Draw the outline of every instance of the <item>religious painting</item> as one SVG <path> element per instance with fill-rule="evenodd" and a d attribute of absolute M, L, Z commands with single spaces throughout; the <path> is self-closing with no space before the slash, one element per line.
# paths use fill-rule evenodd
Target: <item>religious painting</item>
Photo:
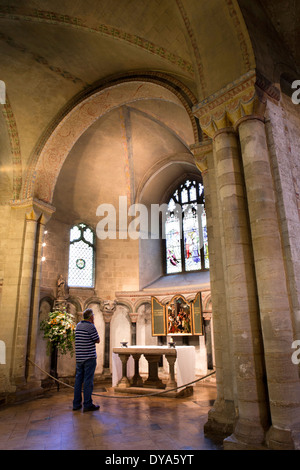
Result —
<path fill-rule="evenodd" d="M 181 295 L 175 295 L 168 304 L 161 303 L 157 298 L 153 297 L 151 298 L 152 312 L 152 336 L 181 335 L 203 335 L 202 306 L 201 295 L 199 292 L 193 301 L 189 302 Z"/>
<path fill-rule="evenodd" d="M 203 335 L 203 331 L 202 312 L 201 296 L 199 292 L 192 303 L 193 317 L 193 331 L 194 335 Z"/>
<path fill-rule="evenodd" d="M 182 295 L 178 295 L 173 297 L 171 301 L 166 305 L 167 329 L 167 335 L 193 335 L 192 326 L 192 310 L 191 305 Z"/>
<path fill-rule="evenodd" d="M 153 296 L 151 300 L 152 310 L 152 336 L 165 336 L 166 334 L 165 310 L 165 306 L 157 299 Z"/>

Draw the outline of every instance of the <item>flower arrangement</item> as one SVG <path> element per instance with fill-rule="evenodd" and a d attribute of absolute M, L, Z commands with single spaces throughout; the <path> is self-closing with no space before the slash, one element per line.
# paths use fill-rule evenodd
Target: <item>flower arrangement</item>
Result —
<path fill-rule="evenodd" d="M 44 338 L 48 338 L 48 352 L 49 354 L 54 346 L 61 354 L 65 354 L 70 351 L 72 357 L 74 351 L 75 329 L 75 324 L 73 320 L 73 315 L 67 312 L 65 307 L 61 308 L 49 313 L 48 319 L 41 322 L 40 327 L 44 334 Z"/>

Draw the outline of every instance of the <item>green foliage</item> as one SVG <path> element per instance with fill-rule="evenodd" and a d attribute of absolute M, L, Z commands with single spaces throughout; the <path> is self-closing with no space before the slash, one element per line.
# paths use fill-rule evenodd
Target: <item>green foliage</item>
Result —
<path fill-rule="evenodd" d="M 66 311 L 65 307 L 62 308 L 49 313 L 48 319 L 41 322 L 40 327 L 44 334 L 44 338 L 48 339 L 48 354 L 50 354 L 52 347 L 56 347 L 61 354 L 66 354 L 69 352 L 72 356 L 74 352 L 75 332 L 75 324 L 72 315 Z"/>

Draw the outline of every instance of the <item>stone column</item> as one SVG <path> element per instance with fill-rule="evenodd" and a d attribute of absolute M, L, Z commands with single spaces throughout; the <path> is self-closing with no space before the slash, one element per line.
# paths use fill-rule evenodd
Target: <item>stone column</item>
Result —
<path fill-rule="evenodd" d="M 174 354 L 174 356 L 166 355 L 166 358 L 168 362 L 169 366 L 169 375 L 166 387 L 167 388 L 173 389 L 177 387 L 177 383 L 175 377 L 175 363 L 177 358 Z"/>
<path fill-rule="evenodd" d="M 132 356 L 134 360 L 134 371 L 135 371 L 134 375 L 131 380 L 131 386 L 139 387 L 143 386 L 143 380 L 139 372 L 139 362 L 141 355 L 141 353 L 135 353 L 137 354 L 132 354 Z"/>
<path fill-rule="evenodd" d="M 294 339 L 285 268 L 276 204 L 276 200 L 265 132 L 265 125 L 262 119 L 257 116 L 249 116 L 242 119 L 237 123 L 241 144 L 250 219 L 261 319 L 264 342 L 264 346 L 272 424 L 267 437 L 269 448 L 299 448 L 300 442 L 300 385 L 297 367 L 291 362 L 291 347 Z"/>
<path fill-rule="evenodd" d="M 136 345 L 136 325 L 138 314 L 137 312 L 130 312 L 129 315 L 131 322 L 132 326 L 131 339 L 131 343 L 132 345 Z"/>
<path fill-rule="evenodd" d="M 32 198 L 27 200 L 12 203 L 10 211 L 10 223 L 6 245 L 6 254 L 4 266 L 5 274 L 1 301 L 0 316 L 3 337 L 7 346 L 7 361 L 5 373 L 5 388 L 8 392 L 26 388 L 27 384 L 27 370 L 26 359 L 32 340 L 32 326 L 37 324 L 38 314 L 38 291 L 36 274 L 40 268 L 41 259 L 39 257 L 39 224 L 44 213 L 51 215 L 55 209 L 51 206 Z"/>
<path fill-rule="evenodd" d="M 144 352 L 144 357 L 145 357 L 148 363 L 148 378 L 144 381 L 144 385 L 145 387 L 149 386 L 151 388 L 165 388 L 165 386 L 160 378 L 159 379 L 158 372 L 159 363 L 160 361 L 162 356 L 158 354 L 159 355 L 153 355 L 145 353 Z"/>
<path fill-rule="evenodd" d="M 204 188 L 209 248 L 211 293 L 213 310 L 213 331 L 215 351 L 217 397 L 213 407 L 208 414 L 208 421 L 205 425 L 204 429 L 207 434 L 214 434 L 227 436 L 233 432 L 236 417 L 234 399 L 234 379 L 231 359 L 232 355 L 231 348 L 232 348 L 230 322 L 227 316 L 225 297 L 224 268 L 223 263 L 220 226 L 220 222 L 222 215 L 218 205 L 214 165 L 212 140 L 210 139 L 191 146 L 191 150 L 194 154 L 195 162 L 202 175 Z"/>
<path fill-rule="evenodd" d="M 252 70 L 235 82 L 194 107 L 193 112 L 199 119 L 203 131 L 211 138 L 221 129 L 228 127 L 234 128 L 238 132 L 247 198 L 247 206 L 242 209 L 240 205 L 234 206 L 230 200 L 233 186 L 229 179 L 226 187 L 221 187 L 222 182 L 220 179 L 220 194 L 225 205 L 227 199 L 229 209 L 231 202 L 234 213 L 238 217 L 238 210 L 248 212 L 249 224 L 248 236 L 251 241 L 259 308 L 259 327 L 262 332 L 263 346 L 261 353 L 257 348 L 257 337 L 253 334 L 257 329 L 256 316 L 244 314 L 240 319 L 241 328 L 244 320 L 255 318 L 255 324 L 251 326 L 251 331 L 244 330 L 242 336 L 235 338 L 233 350 L 242 352 L 242 345 L 250 360 L 249 364 L 245 363 L 241 369 L 237 360 L 237 372 L 250 375 L 249 390 L 239 388 L 240 380 L 237 384 L 239 415 L 241 400 L 253 397 L 253 407 L 257 407 L 257 400 L 254 396 L 253 379 L 261 375 L 262 366 L 254 367 L 253 361 L 260 356 L 265 368 L 265 375 L 260 376 L 261 388 L 265 381 L 268 394 L 268 405 L 269 419 L 271 426 L 266 436 L 266 443 L 271 449 L 300 449 L 300 415 L 299 404 L 300 398 L 298 366 L 291 363 L 292 343 L 294 336 L 292 317 L 290 309 L 284 258 L 282 249 L 279 216 L 276 210 L 276 200 L 273 185 L 272 169 L 270 164 L 264 125 L 264 114 L 267 100 L 272 100 L 276 105 L 281 97 L 279 91 L 256 70 Z M 232 314 L 237 328 L 240 314 L 245 307 L 245 301 L 236 303 Z M 235 268 L 228 271 L 232 281 L 237 280 L 240 285 L 242 278 Z M 234 241 L 241 232 L 241 225 L 236 225 L 237 230 L 233 231 Z M 251 358 L 251 345 L 258 353 Z M 249 275 L 250 271 L 244 263 L 244 274 Z M 223 143 L 224 154 L 228 153 L 228 146 Z M 217 138 L 215 144 L 220 148 L 221 138 Z M 236 248 L 245 253 L 242 244 Z M 221 165 L 222 154 L 216 156 Z M 241 262 L 237 257 L 237 266 Z M 233 292 L 239 293 L 236 287 Z M 236 255 L 232 252 L 232 260 Z M 239 425 L 235 428 L 239 432 Z"/>
<path fill-rule="evenodd" d="M 129 355 L 128 354 L 124 354 L 118 353 L 118 355 L 122 363 L 122 377 L 118 383 L 117 386 L 119 388 L 128 388 L 130 385 L 129 378 L 128 380 L 127 373 L 127 364 L 129 357 Z"/>
<path fill-rule="evenodd" d="M 31 206 L 25 215 L 24 240 L 23 245 L 21 265 L 20 280 L 18 288 L 18 292 L 15 327 L 15 338 L 13 346 L 13 352 L 12 356 L 13 362 L 12 369 L 12 373 L 15 383 L 21 386 L 25 384 L 25 376 L 28 332 L 29 327 L 33 277 L 37 234 L 37 226 L 39 214 Z"/>
<path fill-rule="evenodd" d="M 110 368 L 110 324 L 111 320 L 116 308 L 116 301 L 112 301 L 108 300 L 109 301 L 102 301 L 100 307 L 102 311 L 105 323 L 105 327 L 104 354 L 103 374 L 109 376 L 111 375 Z"/>
<path fill-rule="evenodd" d="M 252 252 L 244 184 L 237 137 L 232 128 L 224 128 L 216 133 L 214 137 L 214 156 L 220 205 L 222 209 L 224 261 L 225 269 L 226 302 L 231 321 L 233 353 L 233 362 L 235 370 L 237 393 L 238 417 L 233 436 L 226 441 L 227 448 L 232 442 L 243 445 L 243 443 L 258 447 L 264 443 L 265 435 L 268 425 L 267 393 L 263 382 L 264 372 L 263 353 L 259 319 L 259 312 Z"/>
<path fill-rule="evenodd" d="M 33 362 L 35 362 L 36 352 L 36 345 L 39 328 L 39 313 L 40 291 L 41 268 L 42 248 L 44 237 L 45 226 L 51 216 L 51 212 L 45 210 L 43 214 L 40 217 L 37 224 L 36 245 L 36 253 L 33 272 L 32 287 L 32 299 L 31 306 L 32 304 L 30 322 L 28 332 L 27 357 Z M 26 368 L 26 378 L 31 381 L 35 380 L 36 373 L 38 373 L 37 368 L 27 361 Z"/>

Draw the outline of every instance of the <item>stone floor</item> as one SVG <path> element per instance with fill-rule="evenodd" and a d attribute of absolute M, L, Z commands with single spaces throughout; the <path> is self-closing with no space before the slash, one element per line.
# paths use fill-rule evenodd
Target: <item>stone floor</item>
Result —
<path fill-rule="evenodd" d="M 69 388 L 61 388 L 58 392 L 55 386 L 46 396 L 24 403 L 0 408 L 0 450 L 101 450 L 105 451 L 118 450 L 178 450 L 222 450 L 222 444 L 215 442 L 204 436 L 203 426 L 207 419 L 207 414 L 216 397 L 216 387 L 211 384 L 198 383 L 194 387 L 194 394 L 186 398 L 146 397 L 139 398 L 133 397 L 127 398 L 114 393 L 112 389 L 95 386 L 93 401 L 101 406 L 100 411 L 84 413 L 80 410 L 72 411 L 73 390 Z"/>

